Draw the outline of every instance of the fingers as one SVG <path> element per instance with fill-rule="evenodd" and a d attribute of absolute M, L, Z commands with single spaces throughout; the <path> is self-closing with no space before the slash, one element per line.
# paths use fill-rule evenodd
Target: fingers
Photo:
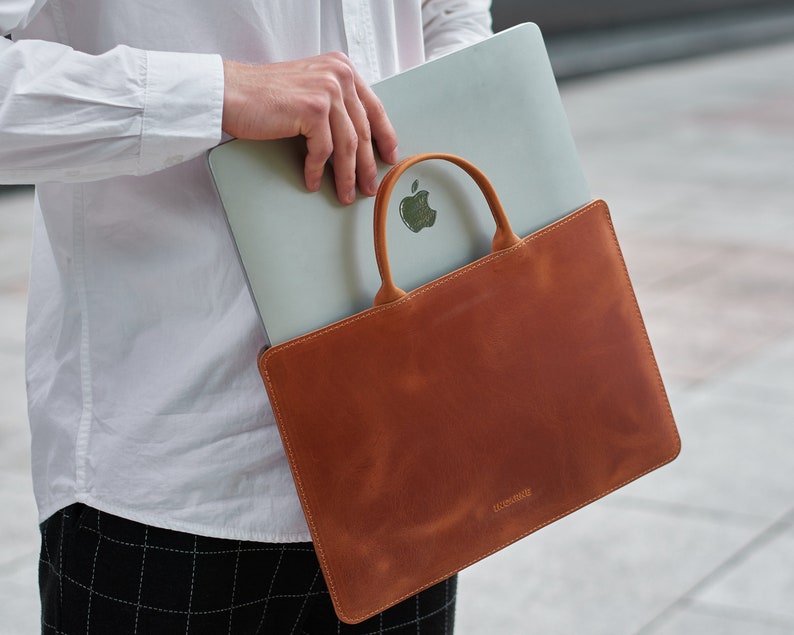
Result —
<path fill-rule="evenodd" d="M 395 164 L 398 160 L 398 145 L 397 136 L 383 105 L 369 85 L 365 83 L 361 77 L 357 77 L 356 89 L 361 102 L 365 109 L 371 132 L 371 137 L 377 146 L 380 157 L 389 164 Z"/>
<path fill-rule="evenodd" d="M 326 164 L 333 156 L 335 185 L 340 203 L 349 204 L 355 200 L 358 171 L 366 170 L 358 161 L 359 140 L 355 124 L 342 103 L 329 104 L 329 112 L 325 114 L 316 127 L 306 132 L 308 151 L 304 169 L 307 188 L 311 191 L 317 191 L 320 187 Z"/>
<path fill-rule="evenodd" d="M 304 167 L 304 176 L 307 189 L 313 192 L 320 190 L 326 164 L 333 154 L 334 148 L 333 137 L 329 126 L 321 125 L 315 130 L 308 130 L 304 132 L 307 143 L 307 154 Z"/>
<path fill-rule="evenodd" d="M 397 160 L 397 137 L 380 100 L 355 70 L 347 57 L 340 53 L 331 53 L 322 56 L 272 65 L 247 66 L 225 61 L 224 130 L 239 138 L 258 139 L 273 139 L 299 135 L 306 136 L 308 153 L 305 161 L 304 172 L 307 189 L 314 191 L 319 189 L 327 161 L 333 157 L 335 183 L 339 200 L 345 205 L 355 201 L 356 185 L 366 196 L 375 194 L 377 187 L 377 165 L 373 142 L 384 161 L 394 164 Z"/>
<path fill-rule="evenodd" d="M 343 108 L 336 109 L 332 112 L 330 121 L 333 138 L 333 167 L 335 183 L 339 200 L 345 205 L 354 202 L 356 194 L 356 183 L 361 182 L 358 177 L 369 173 L 370 180 L 376 176 L 376 168 L 374 162 L 374 158 L 370 157 L 368 166 L 364 156 L 360 162 L 358 157 L 366 154 L 363 150 L 366 143 L 359 137 L 361 128 L 366 125 L 366 121 L 362 122 L 355 112 L 351 113 L 349 104 L 345 103 Z M 362 188 L 364 194 L 370 193 Z"/>
<path fill-rule="evenodd" d="M 356 127 L 358 142 L 356 161 L 356 169 L 359 188 L 365 195 L 376 195 L 378 185 L 377 176 L 377 166 L 373 141 L 377 147 L 379 156 L 390 165 L 398 161 L 396 133 L 382 104 L 370 87 L 356 73 L 355 78 L 356 101 L 348 105 L 348 110 L 357 114 L 358 118 L 353 118 L 354 124 L 359 123 Z"/>
<path fill-rule="evenodd" d="M 305 169 L 307 187 L 312 191 L 318 188 L 329 150 L 333 155 L 334 176 L 338 199 L 344 204 L 350 204 L 355 200 L 357 184 L 359 190 L 366 195 L 374 195 L 377 190 L 377 165 L 373 143 L 373 133 L 377 135 L 377 144 L 387 162 L 396 163 L 396 135 L 381 103 L 371 89 L 355 70 L 349 60 L 341 54 L 329 54 L 324 61 L 327 65 L 321 91 L 329 96 L 327 119 L 327 129 L 322 120 L 307 139 L 308 154 Z"/>

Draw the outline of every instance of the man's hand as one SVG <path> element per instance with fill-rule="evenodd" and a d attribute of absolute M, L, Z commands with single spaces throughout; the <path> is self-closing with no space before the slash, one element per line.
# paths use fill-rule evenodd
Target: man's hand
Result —
<path fill-rule="evenodd" d="M 326 162 L 333 155 L 337 194 L 343 205 L 354 202 L 356 183 L 363 194 L 374 195 L 377 190 L 377 170 L 372 143 L 373 139 L 383 160 L 392 164 L 397 161 L 397 138 L 380 101 L 356 71 L 347 57 L 340 53 L 331 53 L 298 61 L 263 65 L 250 65 L 224 60 L 225 86 L 222 129 L 234 137 L 259 140 L 285 138 L 300 135 L 306 136 L 308 152 L 305 164 L 305 180 L 307 188 L 313 192 L 319 189 Z"/>

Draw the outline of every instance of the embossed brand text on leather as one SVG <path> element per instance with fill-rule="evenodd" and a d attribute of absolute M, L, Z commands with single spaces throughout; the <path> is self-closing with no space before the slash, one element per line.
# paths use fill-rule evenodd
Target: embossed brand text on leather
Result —
<path fill-rule="evenodd" d="M 531 488 L 527 488 L 509 498 L 503 500 L 495 504 L 493 507 L 494 512 L 499 512 L 514 504 L 531 496 L 533 492 Z"/>

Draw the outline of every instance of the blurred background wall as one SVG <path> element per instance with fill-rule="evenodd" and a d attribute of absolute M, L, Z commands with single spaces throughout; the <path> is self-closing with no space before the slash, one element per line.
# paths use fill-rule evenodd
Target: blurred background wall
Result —
<path fill-rule="evenodd" d="M 635 0 L 555 0 L 493 0 L 494 27 L 498 30 L 523 21 L 535 21 L 548 33 L 562 33 L 577 30 L 618 26 L 663 19 L 676 19 L 707 15 L 722 11 L 741 9 L 776 8 L 789 6 L 793 3 L 776 0 L 672 0 L 639 2 Z"/>
<path fill-rule="evenodd" d="M 642 2 L 633 0 L 493 0 L 492 13 L 496 32 L 525 21 L 537 22 L 544 33 L 557 79 L 564 79 L 647 64 L 667 61 L 789 39 L 794 35 L 794 2 L 777 0 L 653 0 Z"/>

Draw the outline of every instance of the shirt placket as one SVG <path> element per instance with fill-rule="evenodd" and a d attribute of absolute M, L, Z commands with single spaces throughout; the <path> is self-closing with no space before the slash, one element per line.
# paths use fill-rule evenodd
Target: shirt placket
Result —
<path fill-rule="evenodd" d="M 378 80 L 380 76 L 377 60 L 377 54 L 374 37 L 374 28 L 372 12 L 369 0 L 342 0 L 344 26 L 348 47 L 348 54 L 358 71 L 367 82 L 371 83 Z"/>

